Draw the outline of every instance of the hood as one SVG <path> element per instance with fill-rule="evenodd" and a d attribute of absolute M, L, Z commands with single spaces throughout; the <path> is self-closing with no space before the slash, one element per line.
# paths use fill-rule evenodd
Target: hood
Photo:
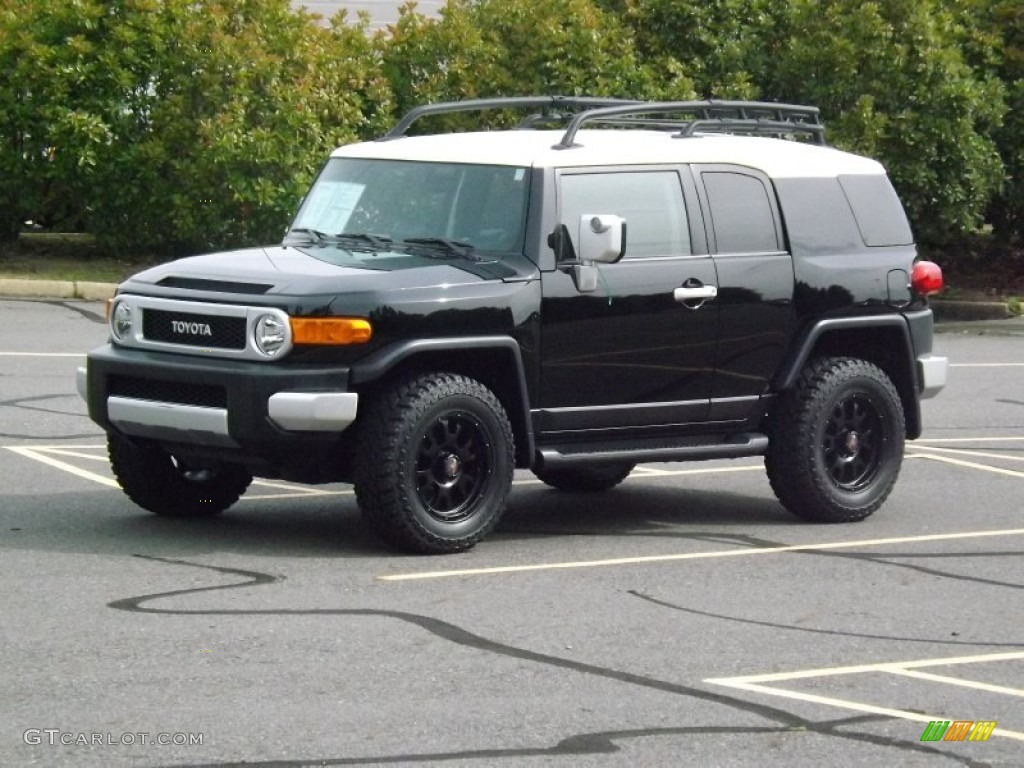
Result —
<path fill-rule="evenodd" d="M 187 289 L 222 293 L 260 295 L 302 295 L 421 288 L 440 285 L 452 286 L 490 281 L 518 282 L 536 277 L 537 268 L 523 256 L 504 256 L 499 260 L 477 262 L 441 255 L 434 257 L 393 252 L 369 253 L 348 251 L 335 245 L 281 246 L 251 248 L 184 258 L 148 269 L 131 277 L 122 287 L 145 285 L 171 289 Z"/>

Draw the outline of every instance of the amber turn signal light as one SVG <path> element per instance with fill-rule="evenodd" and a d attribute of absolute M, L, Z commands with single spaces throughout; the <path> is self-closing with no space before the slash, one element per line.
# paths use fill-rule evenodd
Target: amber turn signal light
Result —
<path fill-rule="evenodd" d="M 291 317 L 290 322 L 294 344 L 317 345 L 345 345 L 366 343 L 372 336 L 372 326 L 368 320 L 360 318 L 331 317 L 325 318 L 303 318 Z"/>

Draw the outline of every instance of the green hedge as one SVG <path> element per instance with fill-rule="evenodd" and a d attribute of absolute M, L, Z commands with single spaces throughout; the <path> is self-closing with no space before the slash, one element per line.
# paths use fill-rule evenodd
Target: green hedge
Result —
<path fill-rule="evenodd" d="M 166 255 L 277 240 L 316 169 L 337 144 L 379 135 L 407 108 L 431 100 L 542 93 L 676 99 L 698 97 L 751 98 L 821 105 L 833 144 L 877 157 L 889 168 L 922 242 L 947 246 L 980 231 L 991 231 L 1004 242 L 1019 242 L 1024 213 L 1024 9 L 1018 0 L 554 0 L 450 0 L 439 18 L 425 18 L 406 5 L 396 26 L 371 37 L 365 19 L 336 18 L 329 25 L 292 11 L 287 0 L 0 0 L 0 239 L 13 237 L 27 218 L 51 227 L 91 232 L 108 249 Z"/>

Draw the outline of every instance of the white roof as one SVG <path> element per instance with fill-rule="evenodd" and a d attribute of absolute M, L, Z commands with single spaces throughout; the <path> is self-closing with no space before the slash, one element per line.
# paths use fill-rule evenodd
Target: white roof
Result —
<path fill-rule="evenodd" d="M 876 161 L 823 146 L 774 138 L 706 134 L 687 138 L 674 138 L 672 132 L 660 131 L 607 129 L 578 131 L 575 142 L 579 146 L 569 149 L 553 149 L 565 132 L 548 130 L 521 130 L 456 133 L 406 137 L 348 145 L 335 150 L 332 156 L 553 168 L 680 163 L 728 163 L 759 169 L 772 178 L 830 177 L 841 174 L 860 175 L 884 175 L 885 169 Z"/>

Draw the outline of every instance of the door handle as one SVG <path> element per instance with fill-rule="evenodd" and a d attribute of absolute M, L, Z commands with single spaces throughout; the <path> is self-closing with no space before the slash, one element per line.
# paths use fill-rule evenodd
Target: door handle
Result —
<path fill-rule="evenodd" d="M 674 299 L 678 302 L 701 301 L 716 298 L 718 293 L 717 286 L 711 285 L 699 285 L 694 287 L 686 286 L 676 288 L 673 293 Z"/>

